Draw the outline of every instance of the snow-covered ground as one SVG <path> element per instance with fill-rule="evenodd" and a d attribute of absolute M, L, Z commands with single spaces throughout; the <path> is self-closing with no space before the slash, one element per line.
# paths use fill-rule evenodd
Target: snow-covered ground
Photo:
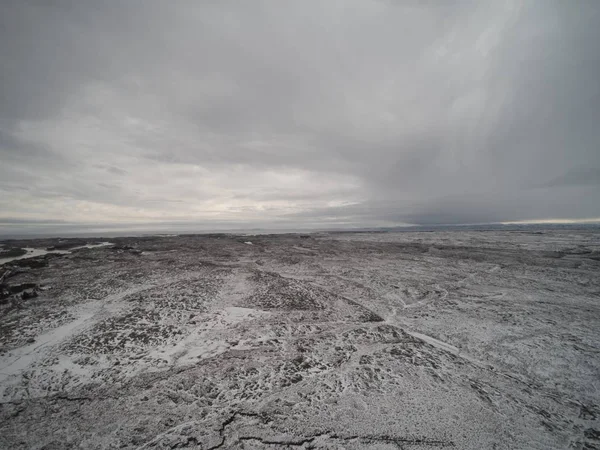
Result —
<path fill-rule="evenodd" d="M 243 236 L 223 235 L 120 238 L 74 248 L 68 253 L 7 262 L 0 269 L 13 293 L 0 301 L 0 448 L 330 448 L 588 449 L 600 446 L 600 232 L 592 230 L 538 230 L 530 231 L 465 231 L 254 236 L 250 246 Z M 12 247 L 47 248 L 56 243 L 51 240 L 11 242 Z M 38 297 L 22 299 L 18 289 L 36 284 Z"/>

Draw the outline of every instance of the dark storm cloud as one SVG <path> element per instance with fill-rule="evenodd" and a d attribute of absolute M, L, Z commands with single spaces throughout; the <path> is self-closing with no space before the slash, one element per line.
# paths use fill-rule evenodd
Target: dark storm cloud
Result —
<path fill-rule="evenodd" d="M 357 1 L 353 2 L 169 2 L 15 1 L 0 4 L 0 217 L 31 221 L 64 219 L 73 222 L 165 222 L 312 225 L 327 223 L 362 225 L 406 223 L 454 223 L 600 217 L 600 148 L 600 52 L 599 5 L 593 1 L 470 2 Z"/>

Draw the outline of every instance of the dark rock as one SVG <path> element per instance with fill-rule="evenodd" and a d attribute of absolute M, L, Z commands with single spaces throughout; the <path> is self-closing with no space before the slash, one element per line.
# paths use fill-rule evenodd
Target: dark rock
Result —
<path fill-rule="evenodd" d="M 116 251 L 131 250 L 135 250 L 135 248 L 129 245 L 115 245 L 111 247 L 110 246 L 110 250 Z"/>
<path fill-rule="evenodd" d="M 14 294 L 22 292 L 29 289 L 36 289 L 37 285 L 34 283 L 23 283 L 21 284 L 20 284 L 9 286 L 10 292 L 12 294 Z"/>
<path fill-rule="evenodd" d="M 34 289 L 30 290 L 26 290 L 22 292 L 21 296 L 22 300 L 27 300 L 29 299 L 38 297 L 38 294 L 36 290 Z"/>

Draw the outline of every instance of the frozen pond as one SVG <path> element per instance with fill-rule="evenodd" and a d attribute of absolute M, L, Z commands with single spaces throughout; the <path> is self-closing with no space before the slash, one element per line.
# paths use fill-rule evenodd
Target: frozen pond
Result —
<path fill-rule="evenodd" d="M 26 254 L 19 256 L 3 258 L 0 258 L 0 265 L 7 263 L 11 261 L 24 259 L 42 256 L 49 253 L 65 254 L 70 252 L 58 250 L 54 251 L 49 251 L 44 249 L 38 248 L 33 248 L 27 247 L 23 249 L 27 251 Z"/>
<path fill-rule="evenodd" d="M 102 242 L 100 243 L 92 244 L 88 244 L 72 248 L 71 250 L 86 249 L 90 249 L 108 246 L 114 245 L 113 243 L 109 242 Z"/>
<path fill-rule="evenodd" d="M 88 244 L 76 247 L 69 250 L 48 250 L 41 248 L 37 248 L 27 247 L 23 248 L 28 252 L 26 254 L 19 256 L 3 258 L 0 258 L 0 265 L 16 260 L 18 260 L 42 256 L 50 253 L 55 254 L 68 254 L 75 250 L 86 249 L 90 249 L 113 245 L 112 243 L 108 242 L 101 242 L 103 243 L 92 244 Z"/>

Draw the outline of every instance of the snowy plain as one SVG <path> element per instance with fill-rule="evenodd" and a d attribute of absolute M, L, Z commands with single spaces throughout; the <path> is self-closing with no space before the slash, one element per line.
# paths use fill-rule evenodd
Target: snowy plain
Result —
<path fill-rule="evenodd" d="M 0 301 L 0 448 L 167 448 L 468 449 L 591 449 L 600 447 L 600 233 L 597 229 L 461 231 L 240 236 L 223 234 L 125 238 L 92 241 L 60 254 L 45 254 L 4 263 L 0 268 L 8 286 L 36 286 L 37 297 L 24 300 L 17 293 Z M 56 240 L 10 241 L 11 247 L 50 248 Z"/>

